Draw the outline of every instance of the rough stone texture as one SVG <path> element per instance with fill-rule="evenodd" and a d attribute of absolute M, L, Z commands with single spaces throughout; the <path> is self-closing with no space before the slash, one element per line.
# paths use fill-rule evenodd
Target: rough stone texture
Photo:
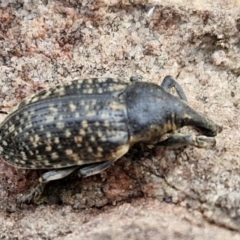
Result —
<path fill-rule="evenodd" d="M 118 1 L 111 0 L 84 1 L 19 1 L 1 0 L 0 8 L 0 122 L 6 116 L 3 112 L 9 112 L 13 106 L 25 97 L 44 88 L 77 78 L 99 76 L 121 76 L 127 78 L 133 75 L 142 75 L 145 81 L 160 83 L 165 75 L 173 75 L 185 89 L 191 106 L 205 113 L 218 123 L 223 125 L 223 132 L 217 136 L 218 145 L 212 150 L 189 148 L 177 150 L 154 149 L 150 150 L 143 146 L 136 146 L 132 151 L 104 173 L 82 180 L 73 175 L 66 179 L 49 184 L 39 205 L 20 205 L 17 201 L 33 187 L 42 171 L 18 170 L 0 161 L 0 239 L 153 239 L 157 236 L 162 239 L 239 239 L 240 223 L 240 95 L 240 42 L 239 34 L 240 28 L 239 1 L 221 1 L 217 3 L 206 1 L 169 1 Z"/>

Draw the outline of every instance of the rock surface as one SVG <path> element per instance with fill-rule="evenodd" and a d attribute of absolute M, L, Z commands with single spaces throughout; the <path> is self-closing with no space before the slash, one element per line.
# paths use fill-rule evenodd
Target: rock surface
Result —
<path fill-rule="evenodd" d="M 15 169 L 0 161 L 0 239 L 100 239 L 154 239 L 158 238 L 165 239 L 239 239 L 240 235 L 240 74 L 240 46 L 239 42 L 240 20 L 240 1 L 211 3 L 207 1 L 192 1 L 190 6 L 187 1 L 131 1 L 68 1 L 19 1 L 1 0 L 0 8 L 0 122 L 5 118 L 7 112 L 26 96 L 53 85 L 78 78 L 107 76 L 128 78 L 133 75 L 142 75 L 144 80 L 160 84 L 165 75 L 173 75 L 185 90 L 191 106 L 204 113 L 223 126 L 223 132 L 217 136 L 217 148 L 210 150 L 189 147 L 178 151 L 159 149 L 150 150 L 138 145 L 112 167 L 102 174 L 85 179 L 79 179 L 74 176 L 49 184 L 39 205 L 19 205 L 18 200 L 34 186 L 42 171 L 32 171 Z M 186 133 L 190 129 L 182 129 Z"/>

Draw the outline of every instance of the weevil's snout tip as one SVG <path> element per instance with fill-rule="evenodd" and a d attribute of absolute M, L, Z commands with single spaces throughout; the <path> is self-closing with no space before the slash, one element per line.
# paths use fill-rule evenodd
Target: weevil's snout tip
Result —
<path fill-rule="evenodd" d="M 214 137 L 217 136 L 218 133 L 222 132 L 223 128 L 222 126 L 216 124 L 212 124 L 209 128 L 198 127 L 195 129 L 199 131 L 206 136 L 210 137 Z"/>
<path fill-rule="evenodd" d="M 215 126 L 213 131 L 210 131 L 208 135 L 214 137 L 215 135 L 216 137 L 218 133 L 222 132 L 223 128 L 221 125 L 217 125 L 216 123 L 216 126 Z"/>

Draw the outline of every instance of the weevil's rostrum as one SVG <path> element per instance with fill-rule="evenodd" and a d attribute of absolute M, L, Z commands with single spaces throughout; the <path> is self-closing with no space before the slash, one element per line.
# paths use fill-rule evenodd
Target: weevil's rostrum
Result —
<path fill-rule="evenodd" d="M 78 167 L 80 176 L 85 177 L 98 173 L 107 168 L 115 161 L 128 152 L 131 146 L 138 142 L 156 143 L 163 146 L 173 146 L 193 145 L 197 147 L 214 147 L 216 142 L 214 137 L 222 129 L 206 116 L 194 110 L 188 105 L 186 97 L 180 85 L 171 77 L 166 76 L 161 86 L 151 83 L 135 81 L 126 81 L 110 78 L 97 78 L 76 80 L 66 84 L 56 86 L 38 93 L 22 101 L 0 126 L 0 155 L 3 160 L 17 167 L 39 169 L 58 169 L 62 173 L 55 177 L 45 174 L 41 181 L 46 182 L 66 176 Z M 184 126 L 192 126 L 198 129 L 204 136 L 173 134 L 163 141 L 160 140 L 164 134 L 172 132 Z M 30 194 L 29 199 L 42 193 L 38 188 Z M 171 86 L 177 90 L 178 98 L 169 93 Z"/>

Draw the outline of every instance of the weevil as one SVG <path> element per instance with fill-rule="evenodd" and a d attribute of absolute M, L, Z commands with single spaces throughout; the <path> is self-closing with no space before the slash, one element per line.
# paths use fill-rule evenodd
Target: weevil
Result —
<path fill-rule="evenodd" d="M 190 107 L 182 87 L 170 76 L 166 76 L 161 85 L 140 81 L 134 77 L 127 81 L 115 78 L 93 78 L 76 80 L 44 90 L 23 100 L 9 116 L 0 124 L 0 155 L 7 163 L 19 168 L 32 169 L 52 169 L 42 175 L 36 188 L 25 198 L 26 203 L 37 199 L 41 196 L 46 184 L 51 181 L 63 178 L 77 170 L 80 177 L 87 177 L 101 172 L 107 169 L 117 160 L 127 153 L 132 146 L 139 142 L 161 146 L 177 147 L 191 145 L 201 148 L 209 148 L 214 147 L 216 143 L 215 136 L 223 129 L 206 116 Z M 202 133 L 202 135 L 176 133 L 175 131 L 184 126 L 192 126 Z M 177 96 L 170 93 L 172 88 L 176 90 Z M 164 141 L 162 137 L 168 133 L 168 137 Z"/>

